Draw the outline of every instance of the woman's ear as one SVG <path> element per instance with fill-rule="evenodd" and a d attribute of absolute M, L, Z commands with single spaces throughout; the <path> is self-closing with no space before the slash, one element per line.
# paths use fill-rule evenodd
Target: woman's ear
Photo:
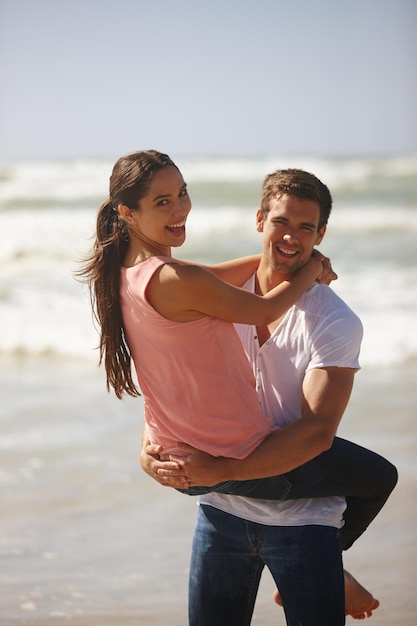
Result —
<path fill-rule="evenodd" d="M 256 215 L 256 227 L 258 232 L 263 232 L 264 221 L 263 216 L 260 210 L 261 209 L 258 209 Z"/>
<path fill-rule="evenodd" d="M 119 203 L 118 207 L 118 211 L 119 213 L 124 219 L 127 223 L 134 223 L 135 219 L 134 218 L 134 214 L 135 212 L 127 206 Z"/>

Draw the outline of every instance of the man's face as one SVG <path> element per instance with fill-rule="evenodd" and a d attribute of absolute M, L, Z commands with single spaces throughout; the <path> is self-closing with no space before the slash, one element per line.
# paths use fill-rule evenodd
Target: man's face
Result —
<path fill-rule="evenodd" d="M 314 247 L 320 243 L 325 233 L 326 225 L 318 229 L 320 213 L 319 206 L 315 201 L 299 199 L 287 194 L 271 199 L 270 210 L 264 220 L 259 210 L 257 214 L 257 227 L 259 232 L 263 232 L 263 255 L 267 262 L 270 269 L 281 274 L 287 275 L 291 274 L 304 265 L 310 257 Z"/>

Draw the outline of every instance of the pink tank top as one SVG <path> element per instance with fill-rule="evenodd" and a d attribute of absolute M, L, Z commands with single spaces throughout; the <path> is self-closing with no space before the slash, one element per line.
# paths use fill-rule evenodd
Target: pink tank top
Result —
<path fill-rule="evenodd" d="M 145 294 L 148 283 L 156 270 L 165 263 L 179 263 L 171 258 L 161 257 L 152 257 L 145 262 L 121 271 L 121 296 L 122 314 L 128 343 L 145 403 L 145 417 L 152 442 L 162 445 L 166 454 L 177 452 L 177 442 L 185 442 L 212 455 L 239 458 L 245 458 L 274 428 L 271 420 L 262 415 L 252 371 L 233 324 L 209 316 L 192 322 L 175 322 L 162 317 L 147 301 Z"/>

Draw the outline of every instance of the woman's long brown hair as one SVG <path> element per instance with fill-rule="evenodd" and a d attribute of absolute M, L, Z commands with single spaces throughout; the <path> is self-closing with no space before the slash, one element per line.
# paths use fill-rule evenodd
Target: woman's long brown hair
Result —
<path fill-rule="evenodd" d="M 124 392 L 134 397 L 139 396 L 140 392 L 132 378 L 131 354 L 126 339 L 120 303 L 120 279 L 121 269 L 129 244 L 129 235 L 126 223 L 118 211 L 118 206 L 122 204 L 133 210 L 140 210 L 139 201 L 146 194 L 155 173 L 168 166 L 176 166 L 168 155 L 153 150 L 136 152 L 120 158 L 115 164 L 110 178 L 109 199 L 102 204 L 98 210 L 95 241 L 91 255 L 86 259 L 84 266 L 77 275 L 86 281 L 89 287 L 93 314 L 100 327 L 99 364 L 105 364 L 107 390 L 113 388 L 117 397 L 121 399 Z"/>

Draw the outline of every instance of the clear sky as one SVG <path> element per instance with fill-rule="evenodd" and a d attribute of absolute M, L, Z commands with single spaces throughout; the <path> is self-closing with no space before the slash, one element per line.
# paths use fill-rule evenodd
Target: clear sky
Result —
<path fill-rule="evenodd" d="M 0 0 L 0 159 L 114 157 L 136 149 L 155 148 L 174 155 L 247 156 L 290 154 L 334 156 L 410 154 L 417 151 L 417 0 L 13 0 Z"/>

